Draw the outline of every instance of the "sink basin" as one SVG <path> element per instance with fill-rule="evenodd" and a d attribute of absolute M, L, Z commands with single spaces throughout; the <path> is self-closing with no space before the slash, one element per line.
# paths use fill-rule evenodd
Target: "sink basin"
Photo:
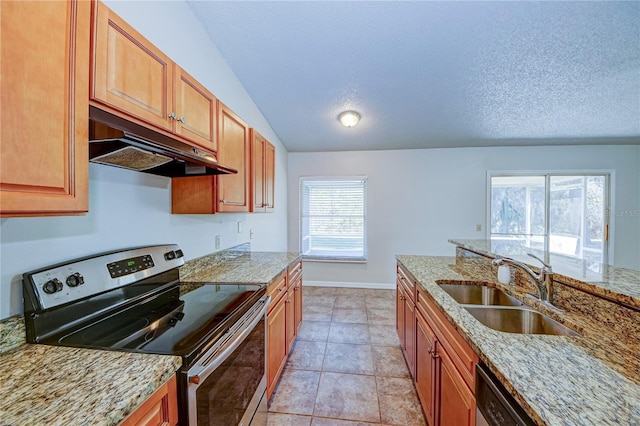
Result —
<path fill-rule="evenodd" d="M 475 318 L 484 325 L 495 330 L 512 333 L 527 334 L 561 335 L 566 336 L 580 336 L 580 334 L 541 313 L 526 307 L 484 306 L 465 306 L 464 308 Z"/>
<path fill-rule="evenodd" d="M 520 301 L 498 289 L 479 284 L 475 285 L 451 284 L 444 284 L 438 284 L 444 291 L 460 304 L 483 305 L 518 306 L 523 305 Z"/>

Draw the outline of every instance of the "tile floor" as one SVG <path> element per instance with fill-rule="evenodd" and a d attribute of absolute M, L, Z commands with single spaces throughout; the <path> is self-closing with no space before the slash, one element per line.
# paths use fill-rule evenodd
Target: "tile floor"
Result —
<path fill-rule="evenodd" d="M 304 287 L 303 300 L 303 321 L 295 345 L 270 402 L 268 420 L 269 426 L 352 426 L 376 424 L 409 426 L 425 424 L 418 398 L 400 348 L 395 328 L 395 291 L 320 287 Z"/>

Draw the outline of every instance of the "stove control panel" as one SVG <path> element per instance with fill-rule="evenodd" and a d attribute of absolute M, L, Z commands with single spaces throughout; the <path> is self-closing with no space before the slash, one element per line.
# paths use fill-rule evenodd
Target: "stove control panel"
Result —
<path fill-rule="evenodd" d="M 35 299 L 40 309 L 44 310 L 85 298 L 116 288 L 124 286 L 183 265 L 184 263 L 183 253 L 177 245 L 150 246 L 107 253 L 75 260 L 23 274 L 23 284 L 25 288 L 25 294 L 31 299 Z"/>

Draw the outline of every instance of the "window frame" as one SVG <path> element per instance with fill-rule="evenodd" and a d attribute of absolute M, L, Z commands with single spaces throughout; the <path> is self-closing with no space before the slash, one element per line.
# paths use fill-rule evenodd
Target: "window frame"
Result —
<path fill-rule="evenodd" d="M 545 178 L 545 202 L 546 206 L 545 211 L 545 252 L 549 253 L 549 245 L 550 199 L 549 183 L 552 176 L 605 176 L 604 224 L 608 227 L 608 238 L 603 245 L 603 263 L 613 264 L 614 260 L 614 254 L 611 248 L 615 246 L 615 216 L 605 213 L 608 211 L 614 211 L 615 195 L 611 188 L 615 188 L 615 170 L 611 169 L 564 169 L 560 170 L 552 169 L 550 170 L 488 170 L 486 179 L 485 226 L 485 239 L 490 240 L 492 236 L 491 227 L 491 182 L 493 177 L 541 176 Z"/>
<path fill-rule="evenodd" d="M 367 263 L 368 259 L 368 242 L 367 213 L 368 201 L 367 196 L 368 176 L 364 175 L 351 175 L 349 176 L 302 176 L 299 178 L 298 191 L 299 196 L 298 205 L 298 237 L 299 251 L 304 261 L 317 262 L 344 263 Z M 304 182 L 311 181 L 322 181 L 326 182 L 335 181 L 359 181 L 363 182 L 363 227 L 363 256 L 326 256 L 306 255 L 302 252 L 303 242 L 303 209 L 302 207 L 304 200 L 302 188 Z"/>

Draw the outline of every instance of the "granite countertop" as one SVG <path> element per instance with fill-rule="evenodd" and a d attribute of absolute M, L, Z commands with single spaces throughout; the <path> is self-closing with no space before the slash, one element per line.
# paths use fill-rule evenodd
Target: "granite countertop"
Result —
<path fill-rule="evenodd" d="M 182 284 L 199 284 L 203 283 L 220 284 L 228 283 L 241 284 L 269 284 L 282 273 L 292 264 L 301 258 L 301 254 L 297 252 L 254 252 L 245 244 L 188 261 L 180 269 L 180 279 Z"/>
<path fill-rule="evenodd" d="M 181 365 L 181 357 L 116 352 L 31 344 L 24 344 L 0 355 L 0 424 L 5 425 L 117 425 L 175 374 Z"/>
<path fill-rule="evenodd" d="M 182 364 L 181 357 L 31 344 L 25 344 L 24 319 L 20 316 L 0 320 L 0 425 L 47 424 L 84 425 L 117 425 L 176 373 Z M 180 271 L 182 283 L 188 285 L 206 283 L 269 284 L 292 264 L 301 258 L 300 253 L 278 252 L 251 252 L 249 243 L 186 262 Z"/>
<path fill-rule="evenodd" d="M 640 271 L 618 267 L 612 265 L 573 258 L 530 248 L 525 246 L 523 241 L 487 240 L 459 240 L 453 239 L 449 242 L 465 249 L 490 257 L 503 256 L 510 257 L 523 263 L 536 267 L 541 265 L 526 254 L 532 253 L 549 262 L 553 267 L 554 279 L 592 294 L 609 299 L 633 308 L 640 308 Z"/>
<path fill-rule="evenodd" d="M 538 425 L 640 425 L 640 372 L 629 372 L 629 376 L 624 376 L 590 353 L 588 349 L 601 330 L 579 329 L 584 337 L 574 337 L 512 334 L 496 331 L 481 324 L 436 284 L 439 280 L 470 281 L 470 277 L 456 271 L 454 257 L 411 256 L 397 255 L 398 261 L 406 267 L 463 337 L 534 420 Z M 640 348 L 629 348 L 630 353 L 639 354 Z"/>

